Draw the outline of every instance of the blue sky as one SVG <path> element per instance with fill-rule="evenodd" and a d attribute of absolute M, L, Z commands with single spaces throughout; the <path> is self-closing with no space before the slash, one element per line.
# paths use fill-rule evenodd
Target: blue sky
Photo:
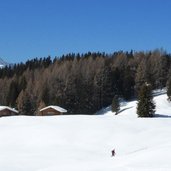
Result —
<path fill-rule="evenodd" d="M 78 52 L 83 53 L 89 51 L 97 51 L 110 53 L 119 50 L 152 50 L 156 48 L 164 48 L 167 52 L 171 52 L 171 1 L 169 0 L 14 0 L 0 0 L 0 57 L 9 62 L 24 62 L 28 59 L 31 59 L 37 57 L 45 57 L 49 55 L 53 57 L 72 52 L 76 53 Z"/>

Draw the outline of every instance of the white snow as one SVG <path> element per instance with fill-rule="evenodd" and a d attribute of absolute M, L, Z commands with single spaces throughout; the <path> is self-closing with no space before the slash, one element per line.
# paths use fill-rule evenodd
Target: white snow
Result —
<path fill-rule="evenodd" d="M 55 110 L 60 112 L 65 113 L 67 112 L 67 110 L 61 107 L 52 105 L 50 106 L 48 106 L 40 110 L 41 111 L 51 108 Z"/>
<path fill-rule="evenodd" d="M 153 118 L 137 118 L 136 111 L 136 101 L 122 103 L 122 111 L 120 114 L 116 115 L 109 111 L 102 115 L 87 116 L 85 115 L 66 116 L 62 115 L 58 116 L 42 117 L 16 116 L 0 118 L 0 170 L 5 171 L 170 171 L 171 169 L 171 114 L 171 105 L 167 100 L 167 96 L 163 94 L 155 97 L 155 101 L 157 106 L 157 117 Z M 111 158 L 111 150 L 115 148 L 116 152 L 116 156 Z"/>
<path fill-rule="evenodd" d="M 13 112 L 18 113 L 18 111 L 13 108 L 6 106 L 0 106 L 0 111 L 7 109 Z"/>
<path fill-rule="evenodd" d="M 5 66 L 1 64 L 0 65 L 0 69 L 4 68 Z"/>

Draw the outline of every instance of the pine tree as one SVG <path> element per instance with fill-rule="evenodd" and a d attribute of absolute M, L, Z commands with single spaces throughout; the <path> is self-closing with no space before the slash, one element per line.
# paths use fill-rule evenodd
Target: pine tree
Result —
<path fill-rule="evenodd" d="M 45 84 L 42 89 L 41 100 L 47 105 L 49 105 L 49 100 L 50 102 L 49 98 L 50 100 L 49 94 L 49 90 L 46 84 Z"/>
<path fill-rule="evenodd" d="M 168 100 L 171 101 L 171 77 L 170 77 L 167 82 L 167 92 Z"/>
<path fill-rule="evenodd" d="M 18 97 L 18 93 L 19 95 L 17 88 L 17 83 L 14 81 L 12 81 L 10 85 L 7 97 L 7 104 L 11 106 L 15 106 L 17 97 Z"/>
<path fill-rule="evenodd" d="M 20 94 L 17 99 L 17 107 L 19 111 L 22 115 L 34 115 L 35 110 L 36 112 L 36 107 L 34 98 L 29 96 L 28 92 L 22 90 Z"/>
<path fill-rule="evenodd" d="M 155 113 L 155 105 L 153 101 L 152 92 L 151 85 L 150 85 L 146 83 L 145 84 L 144 83 L 140 89 L 138 97 L 137 111 L 138 117 L 153 117 Z"/>
<path fill-rule="evenodd" d="M 134 93 L 134 85 L 135 87 L 134 78 L 134 74 L 133 76 L 132 72 L 129 67 L 125 69 L 123 73 L 122 80 L 123 78 L 122 90 L 122 94 L 124 99 L 129 100 L 133 97 Z"/>
<path fill-rule="evenodd" d="M 145 57 L 140 63 L 138 66 L 136 75 L 135 76 L 135 90 L 138 95 L 139 90 L 140 92 L 141 87 L 143 84 L 143 83 L 148 81 L 149 83 L 148 78 L 149 77 L 148 74 L 149 76 L 148 71 L 147 64 L 147 60 Z"/>
<path fill-rule="evenodd" d="M 115 95 L 112 101 L 112 107 L 111 105 L 112 109 L 112 112 L 115 112 L 116 116 L 117 115 L 120 109 L 119 99 L 117 95 Z"/>

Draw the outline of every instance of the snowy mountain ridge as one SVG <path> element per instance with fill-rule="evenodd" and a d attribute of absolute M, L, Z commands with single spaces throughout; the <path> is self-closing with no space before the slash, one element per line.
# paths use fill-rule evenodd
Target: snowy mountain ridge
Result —
<path fill-rule="evenodd" d="M 0 59 L 0 68 L 4 68 L 6 66 L 11 65 L 6 62 L 1 58 Z"/>
<path fill-rule="evenodd" d="M 136 101 L 126 102 L 122 103 L 121 112 L 117 115 L 111 112 L 109 107 L 102 115 L 69 115 L 45 117 L 17 116 L 0 118 L 0 170 L 7 171 L 57 171 L 55 170 L 66 171 L 70 170 L 79 171 L 151 171 L 171 171 L 171 164 L 170 160 L 171 156 L 171 103 L 168 102 L 166 94 L 162 94 L 154 97 L 154 101 L 156 102 L 156 118 L 137 118 L 136 111 Z M 111 157 L 111 152 L 114 148 L 117 154 L 113 157 Z"/>

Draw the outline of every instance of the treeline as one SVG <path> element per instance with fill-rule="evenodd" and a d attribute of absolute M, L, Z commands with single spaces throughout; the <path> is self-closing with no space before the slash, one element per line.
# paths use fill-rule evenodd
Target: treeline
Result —
<path fill-rule="evenodd" d="M 58 105 L 67 109 L 69 114 L 92 114 L 102 108 L 111 104 L 114 96 L 116 95 L 125 99 L 128 100 L 136 97 L 139 89 L 144 82 L 151 84 L 153 89 L 156 89 L 165 87 L 169 78 L 171 60 L 171 56 L 162 50 L 157 50 L 146 52 L 132 52 L 134 51 L 126 52 L 120 51 L 112 54 L 100 53 L 72 54 L 64 55 L 60 58 L 55 58 L 53 61 L 50 57 L 30 60 L 25 63 L 15 64 L 14 66 L 5 68 L 0 70 L 0 104 L 15 107 L 23 114 L 30 115 L 35 115 L 39 109 L 47 105 Z"/>

